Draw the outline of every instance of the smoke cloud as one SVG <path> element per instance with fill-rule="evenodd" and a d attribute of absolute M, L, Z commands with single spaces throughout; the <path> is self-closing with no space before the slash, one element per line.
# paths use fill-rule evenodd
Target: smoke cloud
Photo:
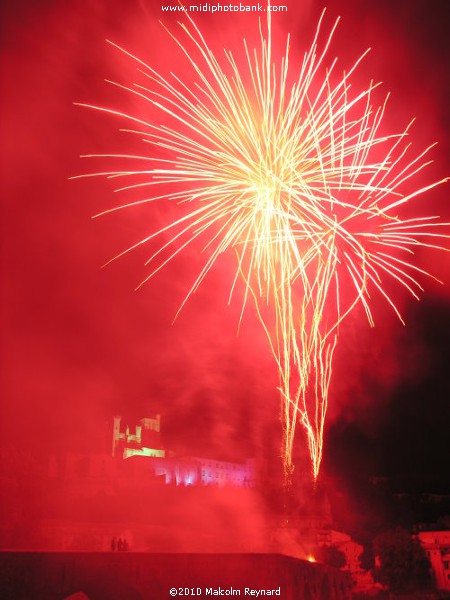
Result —
<path fill-rule="evenodd" d="M 117 119 L 73 106 L 74 101 L 130 110 L 142 110 L 142 104 L 102 81 L 106 78 L 129 84 L 136 76 L 135 65 L 104 41 L 109 38 L 159 69 L 176 71 L 181 63 L 175 42 L 170 41 L 157 19 L 176 29 L 175 16 L 161 14 L 160 1 L 80 0 L 68 3 L 19 1 L 2 3 L 2 153 L 4 218 L 2 222 L 2 441 L 14 455 L 19 448 L 47 459 L 50 454 L 94 448 L 98 440 L 98 425 L 118 413 L 131 420 L 161 412 L 166 445 L 180 452 L 205 453 L 230 461 L 255 456 L 278 464 L 280 436 L 277 376 L 266 338 L 250 304 L 238 331 L 241 304 L 238 290 L 228 305 L 235 257 L 221 257 L 216 268 L 171 324 L 203 261 L 197 249 L 187 251 L 137 292 L 133 290 L 147 275 L 144 261 L 152 254 L 151 243 L 100 269 L 107 260 L 159 227 L 171 208 L 147 205 L 94 219 L 90 217 L 121 203 L 111 181 L 67 179 L 97 167 L 78 155 L 139 149 L 138 142 L 117 131 L 123 124 Z M 418 116 L 410 138 L 420 149 L 437 140 L 436 161 L 423 176 L 428 182 L 448 175 L 449 137 L 449 49 L 445 30 L 449 9 L 440 2 L 379 0 L 371 6 L 361 0 L 329 2 L 326 29 L 342 14 L 331 53 L 338 56 L 343 70 L 368 47 L 374 47 L 357 73 L 355 85 L 382 80 L 384 92 L 393 92 L 386 113 L 386 126 L 401 131 L 413 116 Z M 423 407 L 423 388 L 417 398 L 414 389 L 432 376 L 445 340 L 427 336 L 434 300 L 441 306 L 442 319 L 448 318 L 448 281 L 445 288 L 430 279 L 425 286 L 431 302 L 419 310 L 406 296 L 398 300 L 409 324 L 406 330 L 395 319 L 384 302 L 373 298 L 377 328 L 371 331 L 362 313 L 355 313 L 342 327 L 331 389 L 325 471 L 345 479 L 364 466 L 333 459 L 344 431 L 352 423 L 369 444 L 382 438 L 387 424 L 396 431 L 391 409 L 397 391 L 409 385 L 412 406 Z M 287 2 L 288 12 L 274 17 L 274 37 L 281 43 L 290 30 L 293 57 L 301 58 L 323 6 L 321 1 Z M 243 34 L 255 41 L 258 33 L 255 15 L 201 14 L 195 20 L 214 48 L 240 47 Z M 418 251 L 418 265 L 447 280 L 450 267 L 448 255 Z M 448 188 L 439 187 L 423 200 L 422 213 L 448 214 Z M 258 500 L 241 500 L 244 513 L 264 522 Z M 262 531 L 263 525 L 241 520 L 238 527 Z M 221 509 L 212 509 L 218 499 L 210 502 L 210 520 L 220 519 Z M 303 434 L 299 430 L 297 454 L 304 461 Z M 378 456 L 370 467 L 382 471 L 387 464 Z M 436 436 L 445 435 L 436 425 Z"/>

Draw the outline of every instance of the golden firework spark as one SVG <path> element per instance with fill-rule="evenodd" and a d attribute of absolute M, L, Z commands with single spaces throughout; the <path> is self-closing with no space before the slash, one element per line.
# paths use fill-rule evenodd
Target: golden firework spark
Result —
<path fill-rule="evenodd" d="M 318 477 L 322 456 L 325 418 L 339 323 L 360 303 L 373 326 L 369 292 L 375 290 L 382 295 L 401 319 L 400 311 L 384 283 L 390 279 L 416 297 L 422 289 L 418 277 L 428 274 L 412 263 L 415 247 L 441 248 L 440 239 L 448 237 L 436 217 L 400 218 L 401 207 L 445 180 L 411 189 L 410 181 L 427 166 L 430 147 L 414 156 L 407 140 L 410 124 L 401 134 L 385 135 L 381 127 L 387 99 L 377 106 L 374 100 L 376 83 L 356 92 L 350 81 L 365 52 L 347 72 L 337 76 L 337 59 L 327 60 L 336 23 L 320 45 L 323 13 L 311 45 L 300 64 L 290 67 L 289 37 L 280 58 L 274 58 L 270 11 L 265 25 L 259 24 L 259 48 L 250 48 L 245 40 L 238 58 L 226 49 L 220 58 L 213 53 L 199 29 L 186 14 L 186 23 L 179 23 L 182 40 L 168 32 L 190 65 L 194 83 L 173 73 L 166 77 L 120 47 L 116 46 L 136 63 L 146 82 L 120 87 L 146 101 L 162 115 L 163 124 L 104 107 L 91 107 L 126 119 L 138 128 L 133 130 L 153 152 L 141 156 L 107 155 L 114 158 L 148 161 L 149 168 L 115 170 L 91 174 L 129 180 L 120 190 L 155 189 L 140 201 L 123 204 L 106 212 L 160 199 L 189 205 L 177 218 L 121 254 L 155 238 L 163 241 L 147 263 L 153 267 L 141 286 L 195 240 L 204 239 L 205 261 L 182 305 L 199 286 L 221 253 L 233 250 L 238 262 L 231 288 L 232 293 L 239 278 L 246 284 L 243 308 L 251 297 L 266 333 L 279 373 L 284 437 L 283 454 L 285 473 L 289 477 L 293 472 L 292 452 L 297 421 L 306 431 L 314 478 Z"/>

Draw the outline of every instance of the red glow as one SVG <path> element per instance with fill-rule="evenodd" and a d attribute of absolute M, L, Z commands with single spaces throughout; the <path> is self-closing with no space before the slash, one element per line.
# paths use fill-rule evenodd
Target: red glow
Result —
<path fill-rule="evenodd" d="M 354 90 L 353 77 L 366 53 L 336 77 L 336 61 L 328 56 L 337 22 L 322 42 L 323 12 L 302 66 L 290 70 L 289 44 L 280 59 L 272 39 L 271 12 L 261 28 L 258 47 L 251 58 L 244 38 L 239 61 L 234 51 L 226 50 L 222 62 L 188 14 L 180 32 L 168 31 L 192 75 L 163 75 L 123 48 L 113 45 L 135 63 L 151 83 L 115 84 L 144 103 L 141 110 L 133 112 L 79 103 L 83 106 L 122 119 L 132 128 L 125 131 L 144 139 L 152 152 L 85 155 L 89 158 L 113 160 L 118 166 L 85 175 L 120 180 L 116 192 L 139 195 L 99 215 L 160 202 L 181 204 L 183 209 L 129 248 L 119 253 L 112 261 L 145 244 L 157 245 L 147 262 L 151 270 L 139 287 L 201 241 L 202 264 L 176 315 L 200 287 L 223 253 L 236 254 L 237 264 L 230 283 L 230 299 L 240 279 L 244 286 L 240 322 L 251 298 L 260 321 L 266 333 L 278 372 L 283 432 L 283 463 L 287 481 L 292 477 L 294 439 L 297 422 L 305 428 L 313 475 L 317 479 L 323 455 L 323 440 L 335 348 L 341 323 L 361 305 L 371 326 L 375 326 L 371 296 L 379 294 L 404 324 L 397 304 L 398 288 L 419 299 L 422 278 L 435 277 L 412 260 L 416 247 L 445 251 L 449 225 L 433 215 L 404 214 L 414 200 L 447 181 L 415 182 L 429 164 L 430 147 L 414 152 L 409 141 L 412 121 L 402 130 L 387 131 L 383 121 L 387 99 L 376 105 L 376 83 Z"/>
<path fill-rule="evenodd" d="M 103 41 L 110 38 L 165 73 L 180 71 L 179 50 L 167 46 L 158 1 L 82 0 L 75 2 L 2 1 L 1 71 L 2 260 L 1 477 L 1 547 L 108 550 L 112 535 L 128 537 L 129 522 L 137 519 L 142 550 L 230 550 L 240 540 L 249 540 L 247 550 L 270 551 L 264 544 L 281 512 L 279 462 L 281 442 L 277 374 L 264 333 L 250 303 L 237 337 L 240 303 L 227 306 L 232 269 L 224 255 L 173 326 L 172 319 L 202 264 L 200 246 L 190 248 L 143 290 L 132 291 L 143 275 L 143 264 L 158 247 L 142 247 L 108 269 L 99 269 L 111 256 L 145 237 L 151 224 L 158 229 L 182 207 L 153 205 L 94 220 L 90 217 L 112 206 L 111 191 L 100 182 L 68 182 L 68 178 L 83 171 L 80 153 L 139 152 L 140 141 L 114 131 L 123 124 L 73 107 L 74 101 L 119 106 L 131 113 L 143 109 L 132 97 L 103 83 L 104 77 L 128 84 L 136 74 L 132 65 Z M 433 301 L 412 308 L 406 295 L 395 296 L 400 312 L 408 316 L 405 330 L 375 297 L 371 298 L 376 330 L 368 329 L 362 305 L 341 328 L 330 391 L 323 472 L 338 477 L 333 514 L 339 510 L 347 527 L 368 528 L 376 522 L 371 504 L 356 503 L 362 478 L 392 470 L 446 479 L 447 421 L 441 417 L 448 405 L 447 372 L 435 373 L 448 350 L 448 287 L 427 283 L 425 297 Z M 392 93 L 385 129 L 398 131 L 416 114 L 418 123 L 411 131 L 412 148 L 424 148 L 430 140 L 439 140 L 429 178 L 436 181 L 448 175 L 449 136 L 448 109 L 448 54 L 446 2 L 332 0 L 329 21 L 342 14 L 333 52 L 351 65 L 364 47 L 373 47 L 362 70 L 355 72 L 355 88 L 363 89 L 371 75 Z M 246 457 L 256 456 L 264 493 L 271 493 L 269 510 L 257 493 L 183 488 L 175 500 L 168 488 L 155 500 L 156 487 L 131 499 L 124 472 L 105 482 L 102 453 L 111 454 L 110 434 L 103 449 L 101 430 L 118 413 L 132 425 L 148 414 L 162 414 L 165 445 L 181 456 L 212 457 L 229 464 L 244 463 Z M 318 0 L 289 1 L 289 12 L 274 19 L 274 41 L 282 53 L 286 32 L 290 30 L 292 63 L 301 62 L 305 39 L 309 40 L 324 4 Z M 245 33 L 250 47 L 258 45 L 254 17 L 203 14 L 198 17 L 200 27 L 219 54 L 223 47 L 240 47 Z M 414 261 L 444 280 L 450 271 L 449 254 L 430 259 L 431 253 L 416 247 Z M 448 212 L 448 185 L 424 196 L 423 215 Z M 271 549 L 304 557 L 307 553 L 294 534 L 288 539 L 281 536 Z M 298 479 L 309 476 L 304 440 L 293 449 Z M 62 472 L 65 463 L 71 477 L 49 478 L 49 471 Z M 199 541 L 193 534 L 206 520 L 209 529 Z M 89 463 L 96 477 L 83 477 Z M 306 497 L 300 483 L 297 501 Z M 405 395 L 395 408 L 399 389 Z M 424 173 L 417 181 L 426 186 Z"/>

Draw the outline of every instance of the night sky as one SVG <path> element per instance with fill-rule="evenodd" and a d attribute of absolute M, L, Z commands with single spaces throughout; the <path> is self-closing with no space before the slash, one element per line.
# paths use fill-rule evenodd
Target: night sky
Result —
<path fill-rule="evenodd" d="M 133 289 L 147 274 L 144 264 L 152 249 L 144 246 L 102 270 L 100 266 L 120 251 L 144 237 L 167 218 L 169 208 L 145 206 L 91 220 L 92 216 L 119 203 L 110 183 L 100 180 L 68 180 L 71 176 L 94 170 L 80 155 L 130 149 L 117 120 L 72 105 L 78 101 L 133 110 L 132 100 L 104 83 L 105 77 L 127 81 L 133 67 L 104 41 L 110 38 L 158 67 L 179 64 L 173 48 L 166 52 L 166 36 L 157 21 L 161 16 L 159 0 L 83 0 L 66 2 L 2 1 L 1 140 L 2 201 L 1 238 L 2 300 L 1 439 L 6 448 L 26 450 L 44 456 L 54 451 L 93 448 L 103 423 L 117 413 L 131 420 L 161 412 L 166 445 L 182 451 L 238 460 L 262 451 L 277 459 L 280 430 L 276 374 L 266 339 L 250 307 L 237 336 L 237 324 L 241 305 L 236 297 L 229 307 L 230 265 L 225 256 L 172 325 L 175 314 L 202 263 L 196 249 L 188 250 L 139 291 Z M 398 322 L 387 305 L 375 300 L 376 329 L 370 330 L 361 310 L 350 317 L 342 328 L 331 389 L 323 471 L 348 483 L 368 475 L 390 476 L 397 484 L 430 491 L 449 491 L 450 464 L 448 451 L 450 338 L 450 259 L 448 253 L 418 252 L 417 261 L 447 283 L 443 286 L 427 279 L 421 303 L 399 296 L 407 327 Z M 428 177 L 438 179 L 449 175 L 450 137 L 450 5 L 442 0 L 330 0 L 328 24 L 338 15 L 343 16 L 332 50 L 348 65 L 368 47 L 373 49 L 356 79 L 383 81 L 383 90 L 392 92 L 386 123 L 402 128 L 416 115 L 413 142 L 421 148 L 437 140 Z M 317 0 L 285 1 L 290 11 L 277 20 L 277 33 L 291 31 L 294 53 L 310 35 L 324 4 Z M 253 19 L 202 14 L 198 24 L 218 43 L 234 45 L 254 23 Z M 421 199 L 429 212 L 450 219 L 448 183 Z M 299 429 L 298 448 L 304 443 Z"/>

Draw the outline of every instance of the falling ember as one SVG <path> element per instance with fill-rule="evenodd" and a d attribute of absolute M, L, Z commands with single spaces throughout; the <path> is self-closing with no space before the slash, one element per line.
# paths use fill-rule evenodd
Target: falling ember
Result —
<path fill-rule="evenodd" d="M 401 218 L 401 209 L 416 197 L 446 180 L 413 189 L 411 182 L 430 162 L 427 157 L 430 147 L 414 155 L 407 140 L 410 125 L 401 133 L 386 135 L 381 128 L 386 102 L 374 107 L 374 83 L 358 92 L 350 81 L 364 54 L 341 76 L 336 75 L 337 58 L 327 62 L 328 51 L 337 21 L 323 44 L 319 44 L 323 15 L 319 22 L 315 36 L 300 65 L 290 66 L 289 37 L 282 58 L 274 59 L 270 11 L 265 26 L 260 23 L 260 47 L 252 50 L 244 39 L 239 58 L 226 50 L 220 58 L 214 54 L 194 22 L 186 14 L 187 24 L 179 23 L 184 41 L 168 32 L 190 65 L 195 78 L 195 86 L 173 73 L 167 78 L 121 48 L 137 64 L 147 83 L 120 87 L 146 101 L 170 123 L 164 125 L 109 108 L 89 106 L 97 110 L 119 116 L 134 124 L 134 131 L 153 152 L 142 156 L 108 155 L 111 159 L 147 161 L 149 167 L 136 170 L 127 168 L 91 174 L 126 180 L 120 190 L 158 189 L 140 201 L 127 203 L 106 212 L 157 200 L 174 202 L 189 207 L 180 216 L 118 256 L 150 240 L 161 239 L 160 247 L 147 262 L 153 267 L 143 284 L 194 241 L 203 240 L 207 257 L 184 301 L 199 287 L 221 253 L 232 250 L 238 262 L 231 288 L 232 294 L 239 278 L 245 285 L 241 319 L 247 301 L 253 300 L 277 366 L 282 404 L 284 470 L 288 481 L 293 472 L 292 454 L 297 421 L 306 432 L 314 479 L 319 475 L 333 359 L 341 321 L 359 304 L 363 306 L 370 325 L 374 324 L 370 304 L 371 292 L 378 292 L 402 320 L 397 304 L 385 284 L 389 279 L 416 297 L 422 288 L 417 278 L 430 275 L 413 264 L 414 248 L 420 246 L 442 249 L 441 240 L 450 237 L 437 217 Z"/>

